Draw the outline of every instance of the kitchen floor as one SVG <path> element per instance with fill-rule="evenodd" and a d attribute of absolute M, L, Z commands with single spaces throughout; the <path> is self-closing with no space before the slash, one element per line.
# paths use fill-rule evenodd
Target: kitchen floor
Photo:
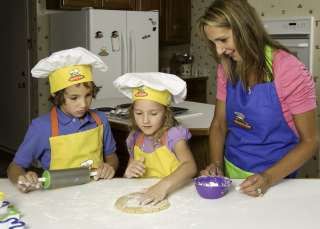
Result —
<path fill-rule="evenodd" d="M 12 160 L 13 159 L 13 155 L 3 151 L 0 151 L 0 178 L 7 178 L 7 174 L 6 171 L 8 166 Z"/>

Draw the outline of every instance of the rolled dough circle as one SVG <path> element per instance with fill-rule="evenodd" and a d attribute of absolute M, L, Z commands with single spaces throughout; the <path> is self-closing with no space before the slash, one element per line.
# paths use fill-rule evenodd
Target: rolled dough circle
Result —
<path fill-rule="evenodd" d="M 121 211 L 128 213 L 141 214 L 158 212 L 162 210 L 167 209 L 170 205 L 170 204 L 167 198 L 154 205 L 152 204 L 144 205 L 140 205 L 138 199 L 140 195 L 141 197 L 141 193 L 130 193 L 119 198 L 115 203 L 115 207 Z"/>

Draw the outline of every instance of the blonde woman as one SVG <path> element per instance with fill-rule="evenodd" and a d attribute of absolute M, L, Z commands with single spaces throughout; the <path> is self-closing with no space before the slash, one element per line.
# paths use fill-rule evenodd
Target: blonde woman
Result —
<path fill-rule="evenodd" d="M 304 65 L 284 47 L 270 38 L 255 10 L 246 0 L 215 0 L 200 19 L 200 29 L 207 41 L 218 64 L 217 73 L 217 90 L 215 112 L 210 129 L 210 149 L 211 163 L 201 174 L 225 175 L 232 178 L 241 178 L 245 179 L 238 189 L 250 196 L 261 196 L 274 184 L 286 177 L 295 177 L 298 169 L 317 151 L 318 141 L 316 126 L 316 105 L 315 86 L 312 78 Z"/>

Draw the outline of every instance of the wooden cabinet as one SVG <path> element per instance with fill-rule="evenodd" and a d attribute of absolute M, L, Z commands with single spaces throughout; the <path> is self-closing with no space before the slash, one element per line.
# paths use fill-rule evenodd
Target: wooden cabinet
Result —
<path fill-rule="evenodd" d="M 190 25 L 191 21 L 191 4 L 190 0 L 161 0 L 160 19 L 160 40 L 161 44 L 184 44 L 190 42 L 190 33 L 191 29 Z"/>
<path fill-rule="evenodd" d="M 103 9 L 118 10 L 135 10 L 136 8 L 136 0 L 102 0 L 102 7 Z"/>
<path fill-rule="evenodd" d="M 207 77 L 194 77 L 192 78 L 185 78 L 184 80 L 186 81 L 187 87 L 187 96 L 186 100 L 195 102 L 206 103 L 207 101 Z"/>
<path fill-rule="evenodd" d="M 80 9 L 84 7 L 102 8 L 102 4 L 101 0 L 46 0 L 46 8 L 49 9 Z"/>
<path fill-rule="evenodd" d="M 80 9 L 84 7 L 90 7 L 102 9 L 121 10 L 135 10 L 135 1 L 137 0 L 46 0 L 46 5 L 47 9 Z"/>
<path fill-rule="evenodd" d="M 136 10 L 143 11 L 147 11 L 156 10 L 160 11 L 161 4 L 161 0 L 136 0 Z"/>

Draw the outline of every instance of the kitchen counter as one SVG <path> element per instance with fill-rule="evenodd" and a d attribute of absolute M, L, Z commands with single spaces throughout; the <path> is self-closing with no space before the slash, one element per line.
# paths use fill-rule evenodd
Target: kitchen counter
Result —
<path fill-rule="evenodd" d="M 136 215 L 124 213 L 114 208 L 115 201 L 121 196 L 129 193 L 138 191 L 155 183 L 156 179 L 130 179 L 118 178 L 110 180 L 94 181 L 87 184 L 53 190 L 36 191 L 26 194 L 21 193 L 6 179 L 0 179 L 1 191 L 6 194 L 6 199 L 18 208 L 23 215 L 21 220 L 25 222 L 30 229 L 73 228 L 81 229 L 94 228 L 123 229 L 128 228 L 171 229 L 181 228 L 188 229 L 210 229 L 214 228 L 223 229 L 272 229 L 299 229 L 304 228 L 308 229 L 319 228 L 320 222 L 319 214 L 320 192 L 320 179 L 288 179 L 271 188 L 263 197 L 253 198 L 235 191 L 234 187 L 242 181 L 233 179 L 233 185 L 227 195 L 222 198 L 214 200 L 203 199 L 197 193 L 194 186 L 190 184 L 170 195 L 169 199 L 171 206 L 167 209 L 157 213 Z"/>
<path fill-rule="evenodd" d="M 179 104 L 175 104 L 172 106 L 179 107 L 188 108 L 189 110 L 187 112 L 177 116 L 176 117 L 179 122 L 190 130 L 193 135 L 209 135 L 209 128 L 213 117 L 214 111 L 214 105 L 210 104 L 201 103 L 186 101 Z M 131 101 L 129 99 L 122 97 L 124 98 L 112 98 L 108 99 L 94 100 L 92 107 L 96 108 L 101 107 L 114 107 L 120 104 L 130 103 Z M 129 124 L 128 120 L 119 119 L 113 118 L 109 118 L 111 125 L 120 128 L 127 129 L 128 124 Z"/>

